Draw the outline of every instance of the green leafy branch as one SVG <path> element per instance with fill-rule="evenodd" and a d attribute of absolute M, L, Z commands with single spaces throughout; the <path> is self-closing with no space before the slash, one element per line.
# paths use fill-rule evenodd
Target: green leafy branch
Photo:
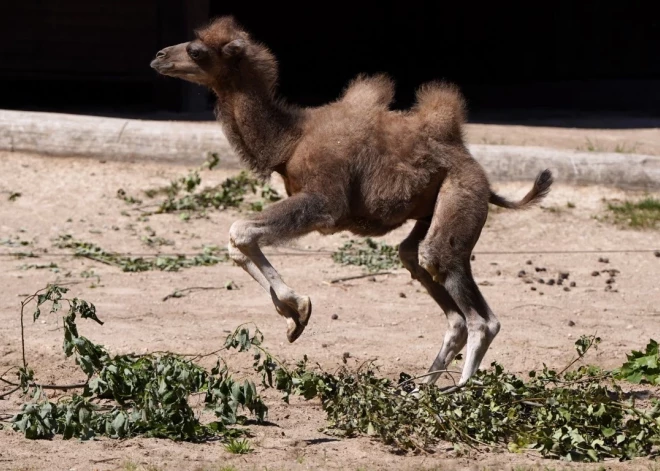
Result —
<path fill-rule="evenodd" d="M 153 270 L 168 271 L 179 271 L 180 269 L 198 266 L 211 266 L 228 260 L 225 250 L 215 246 L 205 246 L 202 253 L 189 257 L 182 255 L 156 255 L 152 257 L 132 257 L 106 251 L 95 244 L 74 239 L 71 235 L 67 234 L 58 237 L 55 243 L 55 247 L 73 249 L 75 256 L 88 258 L 101 263 L 118 267 L 125 272 L 137 272 Z"/>
<path fill-rule="evenodd" d="M 247 430 L 230 427 L 246 423 L 247 416 L 240 411 L 244 409 L 253 414 L 258 422 L 265 420 L 268 409 L 261 399 L 252 381 L 237 382 L 219 357 L 210 373 L 190 359 L 172 353 L 111 356 L 105 348 L 78 334 L 76 317 L 91 319 L 101 324 L 94 305 L 77 298 L 63 298 L 68 289 L 57 286 L 50 286 L 24 299 L 21 305 L 21 328 L 23 367 L 17 369 L 18 385 L 3 378 L 4 382 L 22 389 L 24 395 L 31 399 L 12 420 L 12 428 L 23 433 L 28 438 L 48 438 L 58 434 L 68 438 L 90 439 L 100 435 L 116 438 L 125 438 L 139 435 L 191 441 L 198 441 L 213 436 L 227 439 L 246 434 Z M 69 309 L 63 317 L 64 335 L 63 349 L 66 357 L 75 356 L 75 361 L 87 378 L 83 384 L 43 386 L 34 382 L 34 372 L 26 362 L 23 319 L 26 306 L 36 301 L 33 319 L 39 318 L 46 305 L 51 313 L 56 313 L 65 305 Z M 202 424 L 190 403 L 191 397 L 203 393 L 205 407 L 214 413 L 217 420 L 208 424 Z M 44 389 L 81 389 L 83 391 L 61 399 L 55 404 L 44 395 Z"/>
<path fill-rule="evenodd" d="M 347 242 L 332 254 L 332 259 L 337 263 L 344 265 L 351 265 L 362 266 L 369 272 L 373 272 L 402 267 L 398 252 L 398 246 L 392 246 L 382 242 L 377 242 L 370 238 L 366 238 L 358 241 L 352 239 Z"/>

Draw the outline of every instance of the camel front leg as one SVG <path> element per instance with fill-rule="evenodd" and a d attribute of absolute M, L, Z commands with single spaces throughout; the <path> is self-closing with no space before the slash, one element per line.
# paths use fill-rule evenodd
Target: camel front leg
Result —
<path fill-rule="evenodd" d="M 334 226 L 334 220 L 327 211 L 324 198 L 314 195 L 301 193 L 274 204 L 254 218 L 236 221 L 230 228 L 230 254 L 233 247 L 248 259 L 243 261 L 238 253 L 233 253 L 232 258 L 242 265 L 246 271 L 270 293 L 278 312 L 286 317 L 288 326 L 287 335 L 289 341 L 293 342 L 301 335 L 311 316 L 312 306 L 309 296 L 301 296 L 288 286 L 262 252 L 260 247 L 284 242 L 322 228 L 326 229 Z M 282 303 L 290 309 L 282 308 Z"/>
<path fill-rule="evenodd" d="M 286 318 L 290 328 L 295 328 L 297 316 L 295 311 L 288 305 L 278 299 L 274 294 L 270 284 L 264 275 L 252 261 L 236 247 L 231 239 L 228 245 L 228 253 L 230 257 L 235 263 L 246 271 L 271 297 L 278 313 L 282 316 Z"/>

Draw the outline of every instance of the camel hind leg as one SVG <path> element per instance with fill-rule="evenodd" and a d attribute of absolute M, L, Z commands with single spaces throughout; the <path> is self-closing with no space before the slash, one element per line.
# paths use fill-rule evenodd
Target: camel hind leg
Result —
<path fill-rule="evenodd" d="M 399 256 L 404 266 L 410 273 L 412 278 L 420 282 L 434 300 L 442 309 L 447 317 L 448 325 L 440 350 L 428 371 L 429 375 L 425 377 L 423 382 L 433 384 L 442 375 L 441 371 L 446 369 L 449 364 L 465 345 L 467 341 L 467 330 L 464 316 L 443 285 L 435 282 L 427 271 L 419 265 L 419 256 L 418 251 L 419 245 L 428 232 L 430 222 L 421 220 L 417 222 L 409 236 L 399 245 Z"/>
<path fill-rule="evenodd" d="M 440 191 L 429 230 L 419 246 L 419 264 L 432 276 L 434 281 L 442 285 L 462 314 L 467 328 L 467 345 L 465 362 L 459 385 L 464 385 L 477 370 L 486 352 L 500 329 L 500 324 L 479 290 L 473 278 L 470 263 L 471 253 L 479 238 L 488 213 L 489 186 L 476 178 L 474 182 L 457 181 L 449 175 Z"/>

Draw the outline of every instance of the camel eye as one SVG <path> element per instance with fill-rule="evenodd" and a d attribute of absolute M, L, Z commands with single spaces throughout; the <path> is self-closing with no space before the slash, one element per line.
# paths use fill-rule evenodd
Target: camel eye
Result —
<path fill-rule="evenodd" d="M 206 47 L 200 44 L 190 44 L 187 48 L 187 52 L 189 56 L 192 60 L 197 61 L 204 59 L 208 54 Z"/>

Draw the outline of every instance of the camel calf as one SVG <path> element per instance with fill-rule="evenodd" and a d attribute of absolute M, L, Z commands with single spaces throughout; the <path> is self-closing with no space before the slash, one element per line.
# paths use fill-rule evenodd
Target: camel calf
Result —
<path fill-rule="evenodd" d="M 486 220 L 489 203 L 512 209 L 525 209 L 545 198 L 553 181 L 549 170 L 541 171 L 529 193 L 519 202 L 512 202 L 492 192 L 485 172 L 469 152 L 463 141 L 464 101 L 456 87 L 442 83 L 427 83 L 418 90 L 415 105 L 407 111 L 390 111 L 395 85 L 386 75 L 360 76 L 351 82 L 338 100 L 312 109 L 289 105 L 276 96 L 277 66 L 275 58 L 265 46 L 254 40 L 232 17 L 222 17 L 196 31 L 196 39 L 160 50 L 150 65 L 159 73 L 207 86 L 217 95 L 216 116 L 232 146 L 256 175 L 265 180 L 275 171 L 283 178 L 288 198 L 272 205 L 250 219 L 236 221 L 230 228 L 229 255 L 269 293 L 278 313 L 286 319 L 288 340 L 293 343 L 302 333 L 313 311 L 310 297 L 300 295 L 288 286 L 263 254 L 261 247 L 290 240 L 314 231 L 327 235 L 344 230 L 360 236 L 381 236 L 411 220 L 417 221 L 410 235 L 400 245 L 400 256 L 404 265 L 446 313 L 449 325 L 441 349 L 428 372 L 442 371 L 467 343 L 465 364 L 459 384 L 464 384 L 476 371 L 501 325 L 476 286 L 471 272 L 470 256 Z M 426 376 L 427 383 L 436 382 L 440 372 Z"/>

